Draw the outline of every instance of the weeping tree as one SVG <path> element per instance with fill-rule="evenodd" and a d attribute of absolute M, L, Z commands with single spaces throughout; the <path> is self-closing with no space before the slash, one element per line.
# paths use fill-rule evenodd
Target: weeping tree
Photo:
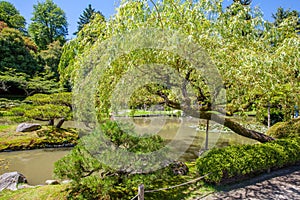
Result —
<path fill-rule="evenodd" d="M 92 21 L 82 32 L 84 39 L 84 33 L 99 29 L 97 41 L 86 47 L 82 47 L 83 51 L 82 55 L 77 55 L 71 62 L 64 62 L 64 68 L 60 68 L 60 73 L 73 73 L 72 82 L 82 83 L 83 78 L 99 72 L 101 79 L 88 86 L 96 88 L 94 97 L 98 120 L 108 117 L 110 112 L 115 109 L 112 99 L 118 99 L 118 105 L 123 105 L 129 102 L 134 106 L 136 97 L 145 94 L 154 97 L 155 101 L 172 108 L 183 110 L 186 114 L 203 119 L 208 119 L 224 125 L 240 135 L 263 142 L 270 141 L 274 139 L 254 130 L 249 130 L 223 114 L 227 112 L 241 112 L 258 109 L 269 99 L 276 98 L 279 94 L 283 94 L 279 101 L 287 118 L 290 114 L 291 109 L 298 100 L 296 96 L 299 86 L 297 61 L 299 57 L 299 36 L 286 24 L 279 28 L 263 20 L 261 11 L 257 8 L 252 8 L 246 3 L 234 2 L 233 5 L 223 10 L 221 0 L 209 1 L 184 2 L 174 0 L 158 2 L 155 6 L 149 6 L 145 1 L 122 1 L 116 15 L 103 26 L 98 24 L 96 20 Z M 147 48 L 137 49 L 133 48 L 116 56 L 118 50 L 127 48 L 128 43 L 139 44 L 139 40 L 145 36 L 136 30 L 146 30 L 150 28 L 163 31 L 175 30 L 186 37 L 185 44 L 174 48 L 191 53 L 188 49 L 193 43 L 205 50 L 201 57 L 202 63 L 193 63 L 192 60 L 182 58 L 176 50 L 170 51 Z M 152 74 L 164 82 L 159 84 L 146 83 L 135 89 L 129 100 L 115 94 L 116 89 L 126 80 L 129 88 L 136 78 L 143 80 L 143 75 Z M 221 93 L 222 89 L 217 89 L 218 85 L 214 85 L 214 91 L 210 88 L 214 81 L 205 78 L 212 66 L 216 67 L 221 78 L 223 87 L 226 91 L 226 98 L 224 103 L 216 102 L 216 96 Z M 167 72 L 155 73 L 158 65 L 169 66 L 171 70 L 178 75 L 177 79 Z M 132 36 L 127 44 L 115 43 L 126 34 Z M 74 87 L 80 95 L 91 97 L 90 94 L 81 94 L 82 84 Z M 63 52 L 62 61 L 66 56 L 70 56 L 69 52 L 75 49 Z M 133 72 L 138 76 L 135 77 L 125 76 Z M 78 96 L 80 102 L 89 100 Z M 153 40 L 162 40 L 153 34 Z M 85 115 L 80 117 L 88 118 L 96 116 Z M 100 71 L 95 71 L 100 62 Z M 201 70 L 196 70 L 195 65 L 200 66 Z M 91 105 L 87 104 L 86 112 Z M 147 64 L 148 68 L 140 67 Z M 191 98 L 190 93 L 194 93 Z"/>

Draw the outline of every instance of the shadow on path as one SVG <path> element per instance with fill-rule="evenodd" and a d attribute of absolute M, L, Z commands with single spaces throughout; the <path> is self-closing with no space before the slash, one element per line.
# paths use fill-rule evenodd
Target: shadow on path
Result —
<path fill-rule="evenodd" d="M 243 182 L 231 185 L 227 185 L 221 188 L 219 192 L 210 195 L 203 198 L 196 198 L 198 199 L 213 200 L 220 199 L 224 200 L 247 199 L 260 199 L 293 200 L 300 199 L 300 165 L 296 165 L 298 166 L 294 166 L 271 172 L 271 173 L 262 175 Z"/>

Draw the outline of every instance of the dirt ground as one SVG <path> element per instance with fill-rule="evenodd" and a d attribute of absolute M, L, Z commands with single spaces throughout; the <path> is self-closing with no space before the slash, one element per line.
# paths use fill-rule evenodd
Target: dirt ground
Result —
<path fill-rule="evenodd" d="M 201 199 L 206 200 L 214 200 L 218 199 L 227 200 L 235 200 L 240 199 L 259 200 L 300 200 L 300 165 L 297 165 L 279 170 L 253 178 L 249 180 L 239 183 L 222 187 L 219 192 L 211 194 L 207 196 L 194 199 L 197 200 Z"/>

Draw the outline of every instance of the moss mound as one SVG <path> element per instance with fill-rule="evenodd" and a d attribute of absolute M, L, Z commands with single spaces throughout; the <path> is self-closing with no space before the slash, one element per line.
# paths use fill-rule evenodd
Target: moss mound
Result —
<path fill-rule="evenodd" d="M 43 126 L 41 130 L 31 132 L 21 133 L 15 133 L 15 126 L 10 126 L 2 129 L 0 133 L 0 151 L 28 150 L 31 149 L 44 148 L 59 147 L 72 146 L 76 145 L 79 138 L 78 133 L 75 129 L 65 129 L 57 128 L 49 126 Z"/>
<path fill-rule="evenodd" d="M 278 139 L 282 138 L 295 137 L 299 137 L 300 135 L 300 118 L 296 118 L 298 119 L 293 119 L 287 122 L 281 122 L 277 123 L 273 126 L 267 131 L 267 135 L 269 135 L 275 138 L 279 138 Z"/>

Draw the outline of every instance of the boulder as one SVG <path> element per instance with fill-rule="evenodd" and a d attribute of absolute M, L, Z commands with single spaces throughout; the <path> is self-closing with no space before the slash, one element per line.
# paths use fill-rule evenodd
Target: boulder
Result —
<path fill-rule="evenodd" d="M 21 183 L 27 183 L 25 176 L 17 172 L 13 172 L 9 173 L 6 173 L 0 176 L 0 191 L 5 190 L 3 189 L 16 190 L 18 189 L 17 185 Z"/>
<path fill-rule="evenodd" d="M 38 124 L 23 123 L 19 124 L 16 130 L 16 132 L 28 132 L 35 131 L 41 129 L 41 125 L 39 124 Z"/>
<path fill-rule="evenodd" d="M 189 169 L 187 165 L 183 162 L 177 161 L 173 161 L 175 162 L 171 163 L 170 167 L 172 171 L 173 174 L 176 175 L 186 175 L 189 171 Z"/>

